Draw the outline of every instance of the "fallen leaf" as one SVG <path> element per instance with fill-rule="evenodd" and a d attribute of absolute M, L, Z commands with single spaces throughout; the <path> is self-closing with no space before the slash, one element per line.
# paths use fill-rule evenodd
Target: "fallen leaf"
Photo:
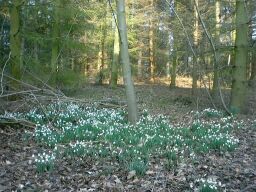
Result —
<path fill-rule="evenodd" d="M 132 178 L 136 175 L 136 171 L 134 169 L 132 172 L 131 170 L 128 174 L 127 179 L 131 179 Z"/>
<path fill-rule="evenodd" d="M 156 172 L 148 170 L 146 173 L 148 175 L 152 175 Z"/>
<path fill-rule="evenodd" d="M 6 160 L 6 165 L 11 165 L 12 163 L 10 161 Z"/>
<path fill-rule="evenodd" d="M 139 182 L 139 179 L 137 178 L 136 177 L 133 181 L 133 183 L 135 183 Z"/>
<path fill-rule="evenodd" d="M 120 179 L 117 177 L 116 178 L 114 181 L 118 184 L 121 184 L 122 183 Z"/>
<path fill-rule="evenodd" d="M 18 187 L 19 189 L 23 189 L 24 187 L 24 185 L 23 184 L 19 184 Z"/>

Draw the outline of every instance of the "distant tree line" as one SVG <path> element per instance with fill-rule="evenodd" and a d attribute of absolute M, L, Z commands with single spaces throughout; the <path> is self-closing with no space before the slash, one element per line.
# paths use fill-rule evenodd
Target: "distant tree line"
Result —
<path fill-rule="evenodd" d="M 231 88 L 230 104 L 226 109 L 232 111 L 239 112 L 243 110 L 247 91 L 250 87 L 255 87 L 256 75 L 256 0 L 247 1 L 239 0 L 222 1 L 218 0 L 128 0 L 124 2 L 110 0 L 106 1 L 100 0 L 90 0 L 86 1 L 78 0 L 0 0 L 0 56 L 2 76 L 1 84 L 7 86 L 9 91 L 22 89 L 19 81 L 34 83 L 32 76 L 36 76 L 46 83 L 60 89 L 74 89 L 92 81 L 98 84 L 108 83 L 112 88 L 116 87 L 121 77 L 126 75 L 125 69 L 121 67 L 123 63 L 121 58 L 122 40 L 122 29 L 127 35 L 130 67 L 133 79 L 149 83 L 156 83 L 158 78 L 166 78 L 170 83 L 170 87 L 175 87 L 177 75 L 192 77 L 192 94 L 196 93 L 198 83 L 202 82 L 210 90 L 210 94 L 213 100 L 221 100 L 221 88 Z M 118 3 L 125 3 L 127 29 L 120 28 L 118 13 Z"/>

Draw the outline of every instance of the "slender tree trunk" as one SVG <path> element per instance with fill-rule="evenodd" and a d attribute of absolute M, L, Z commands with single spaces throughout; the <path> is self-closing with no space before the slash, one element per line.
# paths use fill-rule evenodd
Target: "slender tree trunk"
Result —
<path fill-rule="evenodd" d="M 51 59 L 51 66 L 52 70 L 56 71 L 57 70 L 58 62 L 59 46 L 60 30 L 59 21 L 57 20 L 55 20 L 55 22 L 53 26 L 52 37 L 52 42 Z"/>
<path fill-rule="evenodd" d="M 255 88 L 256 90 L 256 44 L 254 43 L 252 48 L 250 52 L 251 53 L 250 56 L 250 61 L 249 78 L 249 85 L 251 88 Z M 256 30 L 256 28 L 251 27 L 250 32 L 250 34 L 253 34 L 254 30 Z M 253 35 L 251 35 L 251 42 L 252 42 L 256 41 L 253 39 Z"/>
<path fill-rule="evenodd" d="M 250 75 L 249 84 L 250 87 L 255 87 L 256 89 L 256 51 L 254 50 L 252 50 L 252 54 L 251 65 L 251 71 Z"/>
<path fill-rule="evenodd" d="M 11 74 L 15 79 L 20 80 L 21 78 L 22 61 L 22 47 L 21 28 L 21 7 L 20 7 L 22 3 L 20 0 L 14 0 L 11 5 L 10 8 L 10 44 L 11 58 L 10 63 L 11 61 Z M 12 87 L 15 89 L 19 88 L 19 83 L 16 81 L 12 81 Z"/>
<path fill-rule="evenodd" d="M 175 88 L 176 86 L 176 70 L 177 66 L 178 50 L 180 45 L 179 44 L 179 39 L 178 41 L 179 35 L 179 31 L 174 29 L 172 33 L 170 31 L 168 34 L 169 38 L 168 36 L 169 40 L 172 35 L 173 37 L 173 47 L 169 46 L 168 47 L 168 54 L 170 58 L 170 52 L 172 52 L 171 65 L 169 67 L 171 72 L 169 76 L 171 75 L 170 89 L 171 88 Z M 174 1 L 174 5 L 175 9 L 180 10 L 180 5 L 176 2 L 178 1 Z M 177 19 L 177 15 L 174 19 L 173 24 L 175 24 L 179 22 L 178 17 Z M 171 14 L 170 17 L 172 17 Z M 171 25 L 170 27 L 172 27 Z"/>
<path fill-rule="evenodd" d="M 170 76 L 171 73 L 169 72 L 171 71 L 170 67 L 170 63 L 171 62 L 167 61 L 166 66 L 166 77 L 169 78 L 170 78 L 171 74 Z"/>
<path fill-rule="evenodd" d="M 111 73 L 110 86 L 112 87 L 116 87 L 117 85 L 118 77 L 118 73 L 119 57 L 119 53 L 120 49 L 119 42 L 119 35 L 117 27 L 116 26 L 114 33 L 114 42 L 113 59 L 111 65 Z"/>
<path fill-rule="evenodd" d="M 154 26 L 153 26 L 154 24 L 153 19 L 154 21 L 153 14 L 154 4 L 154 0 L 151 0 L 151 6 L 152 12 L 151 10 L 151 15 L 149 30 L 149 58 L 150 74 L 150 81 L 153 82 L 154 82 L 154 72 L 155 68 L 154 53 Z"/>
<path fill-rule="evenodd" d="M 39 44 L 37 40 L 34 40 L 33 43 L 33 58 L 36 65 L 39 65 L 40 63 L 39 56 L 39 52 L 40 48 Z M 39 7 L 39 2 L 37 1 L 33 2 L 35 3 L 35 7 Z M 36 32 L 39 33 L 42 31 L 39 29 L 37 29 Z"/>
<path fill-rule="evenodd" d="M 101 44 L 101 51 L 99 53 L 99 78 L 97 83 L 100 85 L 104 84 L 103 83 L 104 77 L 104 72 L 103 72 L 105 65 L 105 37 L 103 37 Z M 105 36 L 105 34 L 103 31 L 103 36 Z"/>
<path fill-rule="evenodd" d="M 143 53 L 142 55 L 143 51 L 142 52 L 143 47 L 143 43 L 141 43 L 139 50 L 139 52 L 137 64 L 137 77 L 140 82 L 143 78 L 143 68 L 142 57 Z"/>
<path fill-rule="evenodd" d="M 198 74 L 198 69 L 197 65 L 199 61 L 199 58 L 194 57 L 193 59 L 192 78 L 192 95 L 195 95 L 196 93 L 197 88 Z"/>
<path fill-rule="evenodd" d="M 252 54 L 252 57 L 251 70 L 250 80 L 256 80 L 256 55 L 256 51 L 254 51 L 255 53 Z"/>
<path fill-rule="evenodd" d="M 101 38 L 101 44 L 99 56 L 100 56 L 99 60 L 100 59 L 98 79 L 97 84 L 102 85 L 103 83 L 104 77 L 104 73 L 103 71 L 105 67 L 105 44 L 107 32 L 106 18 L 107 16 L 107 10 L 105 7 L 104 12 L 104 19 L 102 20 L 101 27 L 101 33 L 102 31 Z"/>
<path fill-rule="evenodd" d="M 103 78 L 102 69 L 102 62 L 101 64 L 102 60 L 102 56 L 101 45 L 99 48 L 97 62 L 97 73 L 96 77 L 95 82 L 97 85 L 102 85 L 103 81 L 102 83 Z"/>
<path fill-rule="evenodd" d="M 170 87 L 172 88 L 176 87 L 176 75 L 177 61 L 177 53 L 174 53 L 173 62 L 172 63 L 171 76 L 171 80 Z"/>
<path fill-rule="evenodd" d="M 25 55 L 25 39 L 23 36 L 21 39 L 21 47 L 20 60 L 21 65 L 20 63 L 21 66 L 21 70 L 22 69 L 24 61 Z"/>
<path fill-rule="evenodd" d="M 126 94 L 128 107 L 128 119 L 130 123 L 135 124 L 138 118 L 137 109 L 136 99 L 134 87 L 131 73 L 131 69 L 129 55 L 128 49 L 127 28 L 126 24 L 125 7 L 125 0 L 116 0 L 117 8 L 117 13 L 118 27 L 120 34 L 120 46 L 121 60 L 123 68 L 123 77 L 125 85 Z"/>
<path fill-rule="evenodd" d="M 143 56 L 144 42 L 143 44 L 141 37 L 139 40 L 139 50 L 138 50 L 139 52 L 137 64 L 138 64 L 137 69 L 137 79 L 140 81 L 144 80 L 143 79 L 143 72 L 144 68 L 142 56 Z"/>
<path fill-rule="evenodd" d="M 199 58 L 195 58 L 194 56 L 193 60 L 192 73 L 192 95 L 195 95 L 197 87 L 198 73 L 198 62 Z M 199 40 L 199 18 L 195 5 L 194 8 L 195 19 L 194 28 L 194 44 L 195 48 L 198 48 Z M 197 5 L 198 7 L 198 0 L 195 0 L 195 2 Z"/>
<path fill-rule="evenodd" d="M 216 62 L 214 62 L 214 72 L 213 81 L 212 94 L 213 98 L 217 98 L 218 89 L 219 73 L 218 68 L 220 60 L 220 29 L 221 23 L 220 25 L 221 19 L 221 9 L 220 0 L 216 0 L 215 5 L 215 16 L 216 26 L 215 35 L 216 53 Z"/>
<path fill-rule="evenodd" d="M 233 77 L 232 84 L 231 97 L 231 101 L 230 106 L 233 111 L 237 112 L 241 112 L 244 108 L 247 89 L 247 85 L 246 70 L 248 55 L 248 20 L 246 12 L 246 8 L 243 0 L 236 0 L 236 30 L 235 51 L 235 64 L 233 68 Z"/>
<path fill-rule="evenodd" d="M 53 75 L 53 84 L 56 84 L 56 75 L 58 68 L 59 55 L 60 33 L 60 17 L 59 19 L 60 0 L 56 0 L 54 10 L 54 16 L 52 32 L 52 41 L 51 58 L 51 68 Z"/>

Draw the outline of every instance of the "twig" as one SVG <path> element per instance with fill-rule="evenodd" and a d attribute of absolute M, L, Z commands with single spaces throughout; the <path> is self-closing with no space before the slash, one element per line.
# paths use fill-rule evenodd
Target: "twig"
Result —
<path fill-rule="evenodd" d="M 66 97 L 61 91 L 61 95 L 58 93 L 53 91 L 54 89 L 48 85 L 46 86 L 50 89 L 45 89 L 39 88 L 35 86 L 24 82 L 20 80 L 14 78 L 5 74 L 4 75 L 4 76 L 10 79 L 20 83 L 20 84 L 24 84 L 23 85 L 28 87 L 33 88 L 33 92 L 37 91 L 35 90 L 39 91 L 43 91 L 48 92 L 48 94 L 52 95 L 56 97 L 62 96 L 60 97 Z M 46 85 L 46 83 L 43 84 Z M 15 94 L 13 93 L 12 93 L 13 95 Z M 31 89 L 30 91 L 32 91 Z"/>
<path fill-rule="evenodd" d="M 3 95 L 0 95 L 0 98 L 7 97 L 15 95 L 23 94 L 28 93 L 41 91 L 43 90 L 28 90 L 24 91 L 20 91 L 16 92 Z"/>
<path fill-rule="evenodd" d="M 31 94 L 34 98 L 35 100 L 39 105 L 42 110 L 42 112 L 43 112 L 45 117 L 46 117 L 48 122 L 51 124 L 51 122 L 47 117 L 45 108 L 44 108 L 37 98 L 33 93 L 32 91 Z"/>
<path fill-rule="evenodd" d="M 5 68 L 11 57 L 11 52 L 10 52 L 7 60 L 6 61 L 2 70 L 1 78 L 0 82 L 1 86 L 1 92 L 0 96 L 2 96 L 4 91 L 3 84 L 3 80 Z"/>
<path fill-rule="evenodd" d="M 36 87 L 30 84 L 29 84 L 17 79 L 6 74 L 4 74 L 4 76 L 12 80 L 22 84 L 31 88 L 36 89 L 40 89 Z"/>
<path fill-rule="evenodd" d="M 207 86 L 203 78 L 202 81 L 202 82 L 206 91 L 212 105 L 213 105 L 214 109 L 218 110 L 217 109 L 217 108 L 213 101 L 213 99 L 208 89 L 207 90 Z"/>
<path fill-rule="evenodd" d="M 57 94 L 55 93 L 56 89 L 52 87 L 39 78 L 34 75 L 30 72 L 26 70 L 27 73 L 31 75 L 31 76 L 37 80 L 45 86 L 50 90 L 51 90 L 52 93 Z M 64 93 L 61 92 L 62 95 L 65 96 Z"/>
<path fill-rule="evenodd" d="M 125 105 L 120 105 L 108 103 L 98 103 L 98 104 L 106 107 L 115 108 L 123 108 L 127 106 Z"/>
<path fill-rule="evenodd" d="M 121 37 L 120 32 L 118 25 L 118 24 L 117 20 L 116 15 L 113 8 L 110 0 L 107 0 L 111 10 L 115 23 L 116 27 L 118 31 L 119 37 Z"/>
<path fill-rule="evenodd" d="M 189 36 L 185 27 L 183 24 L 183 23 L 180 18 L 175 9 L 174 9 L 172 4 L 167 0 L 166 1 L 166 2 L 172 10 L 177 18 L 178 18 L 178 20 L 181 25 L 183 29 L 183 31 L 185 34 L 187 41 L 189 44 L 189 45 L 194 57 L 196 57 L 196 54 L 194 50 L 191 42 L 189 38 Z"/>
<path fill-rule="evenodd" d="M 12 123 L 16 124 L 20 124 L 26 126 L 26 127 L 35 128 L 36 126 L 34 123 L 24 119 L 20 119 L 8 117 L 0 117 L 0 124 L 14 124 Z M 5 121 L 2 121 L 3 120 Z"/>

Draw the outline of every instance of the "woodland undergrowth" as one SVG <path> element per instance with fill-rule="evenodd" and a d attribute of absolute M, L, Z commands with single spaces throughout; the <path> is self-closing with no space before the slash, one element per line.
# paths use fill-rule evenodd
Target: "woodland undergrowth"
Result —
<path fill-rule="evenodd" d="M 243 122 L 237 120 L 232 116 L 226 116 L 223 112 L 212 109 L 206 109 L 201 111 L 191 112 L 192 122 L 173 124 L 163 115 L 152 116 L 145 109 L 142 113 L 139 120 L 136 125 L 129 124 L 127 120 L 127 113 L 121 109 L 110 109 L 90 107 L 68 102 L 56 102 L 39 108 L 35 108 L 26 113 L 5 113 L 3 117 L 23 119 L 34 123 L 36 127 L 34 131 L 27 131 L 23 137 L 27 140 L 32 139 L 36 141 L 37 145 L 41 147 L 41 152 L 33 155 L 35 169 L 40 173 L 53 170 L 56 164 L 58 164 L 60 159 L 75 160 L 82 160 L 88 158 L 97 160 L 101 159 L 114 162 L 121 169 L 142 178 L 148 170 L 152 159 L 158 159 L 164 162 L 165 168 L 170 170 L 189 159 L 196 162 L 198 156 L 214 152 L 222 154 L 228 151 L 233 151 L 239 144 L 239 140 L 234 136 L 233 131 L 243 126 Z M 202 191 L 216 191 L 223 186 L 216 180 L 204 178 L 198 178 L 192 187 L 196 187 Z"/>

